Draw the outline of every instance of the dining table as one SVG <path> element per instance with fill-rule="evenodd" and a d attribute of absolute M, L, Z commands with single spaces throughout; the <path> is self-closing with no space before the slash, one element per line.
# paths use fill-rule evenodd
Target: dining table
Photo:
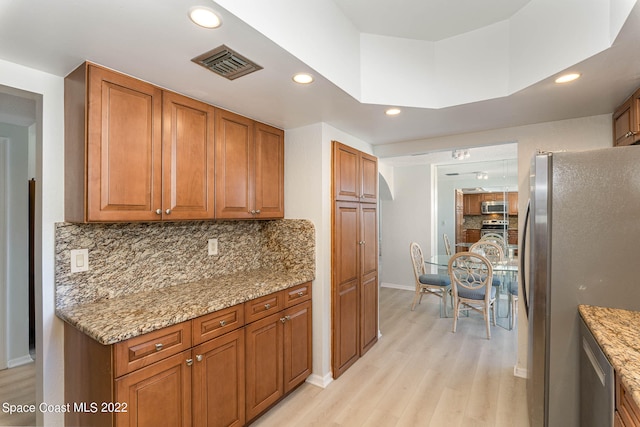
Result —
<path fill-rule="evenodd" d="M 492 263 L 493 275 L 499 279 L 499 285 L 493 285 L 497 287 L 496 292 L 496 324 L 504 329 L 511 330 L 515 322 L 511 322 L 514 315 L 510 301 L 510 284 L 519 280 L 518 274 L 519 266 L 518 258 L 514 256 L 501 261 Z M 447 271 L 451 255 L 443 254 L 436 254 L 425 260 L 427 267 L 431 266 L 436 267 L 441 271 Z M 452 310 L 447 316 L 453 317 Z"/>

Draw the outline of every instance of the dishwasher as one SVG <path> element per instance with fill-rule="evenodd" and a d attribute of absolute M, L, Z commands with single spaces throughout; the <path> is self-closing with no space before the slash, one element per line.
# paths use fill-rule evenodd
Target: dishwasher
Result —
<path fill-rule="evenodd" d="M 583 320 L 580 320 L 580 427 L 613 427 L 614 423 L 615 388 L 613 368 Z"/>

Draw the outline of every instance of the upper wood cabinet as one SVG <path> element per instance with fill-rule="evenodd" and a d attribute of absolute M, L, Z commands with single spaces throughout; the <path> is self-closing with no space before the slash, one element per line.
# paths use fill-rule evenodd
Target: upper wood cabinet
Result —
<path fill-rule="evenodd" d="M 250 219 L 255 218 L 263 219 L 284 218 L 284 131 L 254 121 L 245 117 L 223 110 L 217 110 L 216 126 L 216 218 Z"/>
<path fill-rule="evenodd" d="M 614 146 L 622 146 L 634 144 L 640 141 L 640 88 L 636 92 L 614 111 L 612 119 L 613 121 L 613 139 Z"/>
<path fill-rule="evenodd" d="M 164 91 L 163 96 L 163 183 L 162 214 L 164 219 L 178 220 L 183 219 L 214 219 L 214 125 L 214 107 L 198 101 L 173 93 Z"/>
<path fill-rule="evenodd" d="M 254 219 L 284 218 L 284 131 L 175 93 L 163 90 L 153 85 L 90 63 L 84 63 L 65 78 L 65 220 L 72 222 L 101 222 L 177 220 L 197 220 L 219 218 Z"/>
<path fill-rule="evenodd" d="M 484 199 L 482 193 L 473 193 L 471 194 L 463 194 L 464 215 L 481 215 L 481 203 Z"/>
<path fill-rule="evenodd" d="M 213 203 L 214 107 L 161 89 L 131 77 L 86 62 L 65 78 L 65 220 L 73 222 L 153 221 L 164 219 L 209 219 L 214 217 Z"/>
<path fill-rule="evenodd" d="M 369 203 L 376 203 L 378 195 L 378 182 L 377 157 L 365 153 L 335 141 L 333 143 L 333 153 L 334 159 L 333 166 L 334 200 L 347 201 L 355 201 Z"/>

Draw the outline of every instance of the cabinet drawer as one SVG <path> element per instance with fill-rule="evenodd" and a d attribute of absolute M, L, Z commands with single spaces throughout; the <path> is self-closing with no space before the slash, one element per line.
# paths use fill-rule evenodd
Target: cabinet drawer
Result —
<path fill-rule="evenodd" d="M 249 301 L 245 303 L 245 319 L 246 323 L 250 323 L 256 320 L 261 319 L 269 315 L 277 312 L 284 308 L 284 291 L 274 293 Z"/>
<path fill-rule="evenodd" d="M 311 299 L 311 282 L 307 282 L 296 287 L 285 290 L 285 307 L 290 307 L 297 304 Z"/>
<path fill-rule="evenodd" d="M 115 376 L 118 377 L 125 374 L 163 359 L 167 357 L 181 352 L 191 347 L 191 321 L 187 321 L 127 340 L 114 345 L 114 354 Z"/>
<path fill-rule="evenodd" d="M 234 306 L 208 314 L 197 318 L 192 321 L 193 329 L 193 344 L 196 345 L 229 332 L 240 327 L 244 326 L 244 304 L 239 304 Z"/>

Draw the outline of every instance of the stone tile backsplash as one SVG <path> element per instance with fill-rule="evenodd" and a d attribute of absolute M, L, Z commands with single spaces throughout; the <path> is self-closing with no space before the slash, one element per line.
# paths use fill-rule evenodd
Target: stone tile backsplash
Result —
<path fill-rule="evenodd" d="M 287 271 L 315 271 L 315 229 L 309 220 L 276 220 L 272 221 L 241 221 L 107 224 L 82 224 L 56 223 L 56 307 L 92 302 L 102 299 L 177 285 L 263 268 Z M 70 267 L 70 249 L 85 249 L 89 251 L 89 271 L 71 274 Z M 208 256 L 208 242 L 210 238 L 218 238 L 219 256 Z"/>

